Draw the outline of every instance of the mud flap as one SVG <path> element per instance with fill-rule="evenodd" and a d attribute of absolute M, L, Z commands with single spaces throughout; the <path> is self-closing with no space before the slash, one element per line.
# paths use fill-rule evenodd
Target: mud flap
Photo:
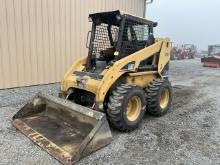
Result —
<path fill-rule="evenodd" d="M 107 121 L 104 113 L 98 112 L 83 106 L 78 105 L 66 100 L 53 96 L 45 94 L 39 93 L 34 98 L 30 103 L 28 103 L 15 114 L 12 122 L 13 126 L 19 130 L 29 138 L 57 159 L 64 164 L 73 164 L 80 159 L 101 148 L 105 146 L 111 142 L 112 138 L 111 132 Z"/>

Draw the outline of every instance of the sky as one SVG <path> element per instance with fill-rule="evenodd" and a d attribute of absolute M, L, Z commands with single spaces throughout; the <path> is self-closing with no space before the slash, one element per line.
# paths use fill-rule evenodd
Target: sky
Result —
<path fill-rule="evenodd" d="M 220 0 L 154 0 L 153 4 L 150 4 L 147 8 L 146 18 L 154 21 L 158 22 L 158 26 L 155 30 L 155 36 L 164 37 L 168 37 L 175 43 L 181 44 L 182 43 L 191 43 L 196 45 L 198 49 L 207 50 L 208 45 L 213 44 L 220 44 Z"/>

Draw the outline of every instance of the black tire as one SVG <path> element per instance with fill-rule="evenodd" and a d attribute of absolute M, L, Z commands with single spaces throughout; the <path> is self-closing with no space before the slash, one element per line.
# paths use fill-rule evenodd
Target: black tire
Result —
<path fill-rule="evenodd" d="M 136 86 L 129 85 L 125 84 L 122 84 L 118 86 L 112 92 L 109 98 L 109 101 L 107 111 L 107 117 L 109 121 L 110 124 L 117 129 L 121 131 L 126 132 L 131 131 L 138 127 L 141 122 L 146 109 L 146 94 L 144 90 Z M 138 106 L 139 111 L 136 115 L 133 121 L 129 120 L 127 113 L 129 113 L 127 109 L 128 103 L 129 105 L 131 99 L 132 101 L 134 97 L 136 99 L 142 104 Z"/>
<path fill-rule="evenodd" d="M 160 79 L 156 79 L 152 81 L 151 81 L 149 85 L 146 90 L 147 96 L 147 112 L 154 116 L 161 116 L 167 113 L 167 112 L 170 108 L 172 100 L 172 87 L 169 81 L 164 79 L 165 80 Z M 163 103 L 161 100 L 162 96 L 165 91 L 166 91 L 166 99 L 164 102 L 164 104 L 161 103 Z M 164 105 L 166 106 L 161 106 Z"/>

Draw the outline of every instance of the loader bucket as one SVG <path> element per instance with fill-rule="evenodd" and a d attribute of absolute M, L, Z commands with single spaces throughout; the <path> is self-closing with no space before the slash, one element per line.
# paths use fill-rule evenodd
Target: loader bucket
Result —
<path fill-rule="evenodd" d="M 19 130 L 29 138 L 57 159 L 64 164 L 74 164 L 78 160 L 87 155 L 105 146 L 111 142 L 112 138 L 111 132 L 107 121 L 104 113 L 98 112 L 86 107 L 81 106 L 66 100 L 53 96 L 45 94 L 39 93 L 34 98 L 31 102 L 28 103 L 16 113 L 13 117 L 12 125 Z"/>

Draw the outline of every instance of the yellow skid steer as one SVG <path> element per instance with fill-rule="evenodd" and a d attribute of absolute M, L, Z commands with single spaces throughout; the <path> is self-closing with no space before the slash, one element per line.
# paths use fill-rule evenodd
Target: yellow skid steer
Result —
<path fill-rule="evenodd" d="M 109 125 L 123 132 L 131 131 L 137 128 L 140 124 L 145 112 L 155 116 L 160 116 L 165 114 L 170 108 L 172 99 L 172 87 L 168 78 L 170 55 L 170 43 L 169 39 L 155 38 L 153 34 L 153 30 L 157 23 L 138 17 L 128 14 L 124 14 L 119 11 L 106 12 L 90 14 L 89 18 L 92 23 L 92 29 L 87 36 L 87 41 L 88 52 L 88 56 L 76 60 L 66 73 L 61 83 L 60 98 L 53 96 L 41 93 L 35 96 L 32 101 L 28 103 L 16 113 L 13 119 L 13 125 L 23 133 L 57 159 L 64 164 L 73 164 L 83 157 L 105 146 L 111 142 L 112 137 Z"/>

